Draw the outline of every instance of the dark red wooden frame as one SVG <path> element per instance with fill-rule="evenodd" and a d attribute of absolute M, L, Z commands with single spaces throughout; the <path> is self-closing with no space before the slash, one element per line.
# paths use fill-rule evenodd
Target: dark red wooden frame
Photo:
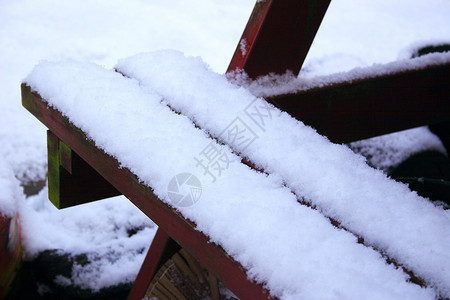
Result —
<path fill-rule="evenodd" d="M 227 72 L 238 70 L 243 70 L 253 79 L 270 73 L 283 74 L 288 70 L 294 73 L 298 74 L 331 0 L 266 0 L 257 2 L 255 6 L 233 56 L 229 65 Z"/>
<path fill-rule="evenodd" d="M 346 143 L 420 126 L 441 123 L 450 120 L 449 102 L 450 98 L 450 63 L 434 66 L 419 70 L 414 70 L 335 84 L 325 87 L 286 95 L 282 95 L 266 98 L 276 106 L 304 123 L 313 127 L 321 134 L 326 136 L 334 143 Z"/>
<path fill-rule="evenodd" d="M 53 151 L 51 157 L 59 156 L 52 164 L 53 172 L 58 174 L 51 179 L 58 182 L 57 204 L 61 207 L 77 204 L 87 199 L 93 200 L 103 198 L 105 193 L 122 193 L 160 226 L 128 299 L 142 299 L 148 285 L 156 271 L 170 254 L 180 245 L 190 252 L 202 265 L 215 275 L 241 299 L 266 299 L 271 298 L 262 286 L 248 280 L 244 270 L 219 247 L 208 242 L 207 237 L 195 230 L 195 225 L 185 219 L 173 209 L 157 199 L 149 188 L 142 186 L 134 175 L 126 169 L 120 169 L 117 161 L 100 150 L 77 128 L 71 124 L 57 111 L 48 107 L 43 99 L 23 84 L 22 89 L 23 105 L 52 131 L 49 135 L 49 153 Z M 449 110 L 444 108 L 450 90 L 446 80 L 449 76 L 449 64 L 429 69 L 364 80 L 354 83 L 344 83 L 326 88 L 279 96 L 268 99 L 295 117 L 313 126 L 336 142 L 346 142 L 420 125 L 449 120 Z M 243 70 L 252 78 L 273 73 L 281 74 L 289 71 L 297 75 L 331 0 L 268 0 L 257 2 L 227 71 Z M 91 186 L 83 192 L 76 190 L 80 180 L 75 178 L 84 172 L 96 180 L 107 179 L 102 193 Z M 416 109 L 405 118 L 397 118 L 397 113 L 412 105 Z M 76 196 L 68 199 L 66 189 L 71 189 Z M 55 143 L 68 145 L 66 149 L 55 148 Z M 73 172 L 74 164 L 78 165 L 79 171 Z M 364 105 L 359 105 L 359 100 L 365 100 Z M 356 132 L 355 127 L 364 129 Z M 396 107 L 393 111 L 386 107 Z"/>

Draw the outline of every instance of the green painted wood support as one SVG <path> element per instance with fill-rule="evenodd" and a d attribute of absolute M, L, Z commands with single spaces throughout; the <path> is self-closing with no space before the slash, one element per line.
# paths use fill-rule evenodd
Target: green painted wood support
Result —
<path fill-rule="evenodd" d="M 47 135 L 48 157 L 48 179 L 49 199 L 59 209 L 86 203 L 114 196 L 121 195 L 118 191 L 90 166 L 68 146 L 49 130 Z"/>

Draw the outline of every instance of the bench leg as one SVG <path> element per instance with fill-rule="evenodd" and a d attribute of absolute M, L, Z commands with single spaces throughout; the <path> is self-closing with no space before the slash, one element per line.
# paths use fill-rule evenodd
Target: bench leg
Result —
<path fill-rule="evenodd" d="M 132 300 L 142 299 L 144 297 L 148 287 L 154 276 L 159 269 L 173 254 L 179 250 L 180 246 L 161 229 L 158 229 L 143 263 L 127 299 Z"/>

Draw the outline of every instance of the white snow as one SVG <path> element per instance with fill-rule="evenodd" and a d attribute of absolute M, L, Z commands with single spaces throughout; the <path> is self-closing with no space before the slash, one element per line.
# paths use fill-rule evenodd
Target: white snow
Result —
<path fill-rule="evenodd" d="M 189 55 L 201 56 L 215 72 L 224 72 L 235 49 L 254 4 L 253 0 L 236 0 L 232 1 L 202 0 L 187 1 L 93 0 L 80 1 L 72 0 L 51 1 L 47 0 L 0 0 L 0 168 L 2 197 L 0 201 L 0 210 L 4 213 L 13 213 L 19 207 L 21 216 L 26 251 L 33 255 L 43 249 L 59 249 L 71 253 L 94 251 L 100 256 L 117 247 L 115 236 L 125 228 L 136 227 L 151 228 L 141 213 L 124 198 L 111 199 L 68 209 L 78 223 L 91 224 L 88 231 L 84 226 L 64 226 L 71 216 L 49 206 L 45 191 L 18 204 L 24 197 L 17 185 L 33 181 L 44 180 L 46 176 L 46 139 L 45 128 L 20 105 L 20 82 L 38 62 L 45 59 L 49 60 L 74 59 L 93 62 L 110 67 L 120 58 L 141 52 L 162 49 L 177 49 Z M 364 2 L 353 0 L 332 1 L 326 16 L 308 56 L 301 76 L 312 77 L 396 60 L 400 52 L 407 53 L 412 45 L 438 41 L 449 42 L 450 30 L 448 15 L 450 4 L 447 0 L 432 0 L 428 1 L 408 0 Z M 111 278 L 123 274 L 136 274 L 143 255 L 136 255 L 134 263 L 120 264 L 121 274 L 110 274 Z M 103 211 L 104 215 L 94 224 L 82 215 L 91 215 L 92 210 Z M 122 211 L 134 211 L 131 224 L 122 222 Z M 89 287 L 97 289 L 114 283 L 91 280 Z M 151 240 L 153 228 L 137 232 L 136 238 L 142 233 L 141 238 Z M 102 259 L 102 270 L 112 270 L 115 264 Z M 103 222 L 116 224 L 119 230 L 106 226 Z M 87 246 L 91 240 L 96 240 L 95 247 Z M 127 281 L 133 280 L 127 275 L 120 280 Z M 127 252 L 116 251 L 120 257 Z M 142 248 L 140 244 L 132 252 Z"/>
<path fill-rule="evenodd" d="M 253 0 L 210 1 L 196 0 L 187 2 L 182 0 L 145 2 L 138 0 L 121 1 L 117 0 L 88 0 L 81 3 L 75 0 L 50 1 L 22 0 L 0 0 L 0 163 L 2 180 L 0 210 L 6 214 L 15 211 L 19 199 L 25 197 L 20 188 L 10 188 L 10 183 L 25 185 L 34 181 L 45 180 L 47 171 L 46 128 L 21 106 L 20 95 L 20 82 L 38 62 L 45 59 L 56 60 L 70 58 L 113 66 L 119 58 L 150 49 L 174 48 L 205 57 L 218 70 L 225 69 L 234 50 L 254 4 Z M 88 252 L 99 257 L 112 250 L 119 258 L 128 252 L 117 249 L 114 242 L 121 231 L 127 228 L 151 228 L 148 219 L 126 199 L 121 197 L 75 207 L 69 210 L 78 223 L 91 222 L 82 215 L 90 215 L 92 210 L 102 210 L 105 214 L 89 227 L 63 226 L 69 217 L 62 218 L 65 212 L 50 208 L 45 210 L 39 209 L 50 201 L 45 191 L 31 199 L 26 199 L 18 214 L 37 217 L 21 217 L 27 259 L 33 257 L 40 251 L 46 249 L 59 249 L 66 253 Z M 136 255 L 128 264 L 120 263 L 121 272 L 101 272 L 114 269 L 116 260 L 96 259 L 97 269 L 86 267 L 84 274 L 79 268 L 73 275 L 76 284 L 82 276 L 110 277 L 112 281 L 86 280 L 84 287 L 96 290 L 113 285 L 115 281 L 128 282 L 135 280 L 130 274 L 137 274 L 145 254 L 145 249 L 142 255 Z M 156 227 L 150 230 L 139 230 L 136 235 L 146 241 L 148 248 Z M 122 210 L 135 212 L 128 225 L 120 221 L 123 217 Z M 92 239 L 96 241 L 96 249 L 87 246 Z M 142 245 L 138 245 L 129 254 L 141 250 Z M 49 238 L 50 232 L 59 238 Z M 117 226 L 107 226 L 102 223 L 111 223 Z"/>
<path fill-rule="evenodd" d="M 245 38 L 241 40 L 239 44 L 239 48 L 243 57 L 244 56 L 247 54 L 247 43 Z"/>
<path fill-rule="evenodd" d="M 60 277 L 59 282 L 70 282 L 86 289 L 99 290 L 100 288 L 134 280 L 147 251 L 151 240 L 156 232 L 156 226 L 124 197 L 117 197 L 88 204 L 83 210 L 77 207 L 58 210 L 53 206 L 47 198 L 47 187 L 37 195 L 30 197 L 26 200 L 27 208 L 21 210 L 21 220 L 23 238 L 28 244 L 26 256 L 36 256 L 39 252 L 49 249 L 57 249 L 62 253 L 70 253 L 74 255 L 87 254 L 90 263 L 84 266 L 75 265 L 71 278 Z M 138 231 L 130 237 L 129 231 Z"/>
<path fill-rule="evenodd" d="M 346 71 L 358 66 L 369 66 L 375 63 L 387 63 L 397 60 L 405 48 L 410 48 L 411 43 L 415 45 L 428 42 L 444 41 L 449 42 L 449 25 L 448 14 L 450 7 L 449 2 L 445 0 L 413 1 L 404 0 L 382 1 L 339 0 L 331 2 L 326 15 L 321 25 L 305 62 L 305 68 L 315 71 L 314 63 L 321 59 L 328 58 L 339 59 L 343 57 L 347 59 L 339 63 L 339 67 L 327 72 L 323 68 L 315 74 L 333 73 L 337 71 Z"/>
<path fill-rule="evenodd" d="M 287 94 L 335 85 L 346 83 L 350 83 L 361 80 L 403 72 L 423 69 L 429 67 L 450 63 L 450 52 L 445 53 L 434 53 L 413 59 L 407 58 L 385 64 L 374 64 L 369 67 L 358 67 L 344 72 L 340 72 L 329 75 L 317 76 L 301 75 L 297 78 L 290 73 L 279 75 L 270 74 L 259 78 L 255 80 L 249 80 L 245 73 L 240 73 L 229 76 L 230 79 L 237 84 L 242 85 L 249 89 L 254 95 L 262 97 L 269 97 L 278 95 Z"/>
<path fill-rule="evenodd" d="M 402 162 L 414 154 L 426 151 L 433 150 L 446 154 L 447 152 L 440 139 L 429 130 L 428 127 L 420 127 L 402 131 L 358 141 L 350 143 L 349 146 L 353 151 L 359 153 L 367 158 L 368 164 L 387 173 L 392 169 L 396 167 Z"/>
<path fill-rule="evenodd" d="M 356 155 L 345 146 L 333 144 L 314 130 L 277 109 L 261 98 L 257 98 L 244 88 L 233 85 L 223 76 L 213 73 L 199 58 L 187 57 L 177 51 L 166 51 L 138 55 L 119 61 L 115 68 L 127 76 L 138 79 L 143 86 L 160 93 L 171 107 L 189 117 L 198 125 L 229 144 L 235 151 L 250 159 L 258 167 L 268 172 L 280 175 L 288 187 L 298 195 L 317 206 L 322 213 L 339 221 L 344 227 L 361 236 L 370 244 L 383 251 L 412 270 L 446 295 L 450 296 L 450 254 L 448 250 L 450 246 L 450 214 L 410 191 L 407 186 L 388 179 L 385 174 L 369 167 L 361 156 Z M 222 135 L 236 117 L 240 117 L 247 126 L 240 126 L 238 132 L 251 129 L 258 137 L 250 143 L 243 143 L 237 138 Z M 247 137 L 244 132 L 240 137 Z"/>
<path fill-rule="evenodd" d="M 0 166 L 0 213 L 5 216 L 12 218 L 16 215 L 20 204 L 24 197 L 20 189 L 20 183 L 15 177 L 12 168 L 6 163 L 1 163 Z M 5 160 L 0 156 L 1 160 Z"/>
<path fill-rule="evenodd" d="M 345 231 L 337 229 L 320 213 L 298 203 L 296 198 L 277 176 L 269 176 L 252 170 L 241 162 L 226 146 L 219 145 L 202 131 L 196 128 L 187 117 L 175 114 L 161 102 L 162 98 L 153 90 L 141 87 L 138 81 L 123 77 L 119 74 L 91 64 L 69 61 L 58 63 L 40 63 L 25 80 L 28 85 L 62 113 L 108 154 L 118 159 L 122 166 L 128 168 L 162 200 L 173 205 L 168 193 L 168 184 L 175 175 L 185 172 L 195 175 L 202 184 L 201 200 L 190 206 L 176 207 L 184 216 L 190 219 L 214 242 L 222 246 L 228 253 L 245 267 L 250 278 L 265 285 L 272 294 L 282 299 L 327 299 L 337 296 L 352 299 L 405 299 L 430 299 L 435 297 L 433 289 L 424 289 L 405 280 L 409 277 L 393 266 L 387 264 L 379 253 L 358 243 L 356 237 Z M 212 165 L 206 173 L 195 158 L 205 151 L 210 154 L 210 146 L 214 147 L 227 162 L 219 173 Z M 192 87 L 186 94 L 211 96 L 211 89 L 222 95 L 232 95 L 238 88 L 229 84 L 207 80 L 207 88 Z M 199 79 L 207 77 L 200 69 L 181 63 L 187 74 Z M 170 81 L 171 89 L 178 90 L 180 82 L 185 76 L 181 74 Z M 249 100 L 248 93 L 240 93 L 239 101 Z M 161 54 L 171 59 L 174 53 L 170 52 Z M 249 149 L 261 139 L 259 138 L 249 145 Z M 172 63 L 180 63 L 179 59 L 172 59 Z M 212 181 L 211 174 L 217 176 Z M 219 77 L 227 83 L 224 76 Z"/>

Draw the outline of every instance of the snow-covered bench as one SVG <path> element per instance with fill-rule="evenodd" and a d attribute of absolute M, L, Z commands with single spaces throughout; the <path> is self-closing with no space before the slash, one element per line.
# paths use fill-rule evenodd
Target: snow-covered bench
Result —
<path fill-rule="evenodd" d="M 450 297 L 449 215 L 407 188 L 366 165 L 363 159 L 344 146 L 333 144 L 310 128 L 243 88 L 231 83 L 223 76 L 210 72 L 198 58 L 187 58 L 178 52 L 170 51 L 141 55 L 120 61 L 115 72 L 92 64 L 72 62 L 42 63 L 26 78 L 22 87 L 23 105 L 49 128 L 49 188 L 51 200 L 60 208 L 122 193 L 160 226 L 130 297 L 143 298 L 151 279 L 166 258 L 162 253 L 175 241 L 209 271 L 211 281 L 218 279 L 241 299 L 259 299 L 273 297 L 283 299 L 328 299 L 332 298 L 367 299 L 429 299 Z M 449 119 L 445 104 L 450 87 L 444 82 L 450 71 L 449 55 L 437 55 L 413 61 L 411 67 L 392 65 L 379 69 L 386 73 L 360 77 L 355 84 L 345 82 L 327 85 L 324 89 L 299 90 L 297 83 L 289 95 L 273 97 L 278 105 L 293 115 L 306 111 L 293 107 L 291 97 L 297 97 L 300 105 L 325 97 L 330 98 L 322 108 L 344 105 L 364 90 L 364 99 L 374 92 L 378 98 L 388 94 L 402 101 L 420 91 L 427 96 L 430 88 L 440 86 L 439 92 L 433 94 L 436 105 L 423 107 L 420 101 L 410 105 L 421 110 L 387 127 L 377 122 L 359 126 L 358 138 Z M 233 61 L 251 51 L 253 43 L 245 34 Z M 255 12 L 269 10 L 269 1 L 256 4 Z M 340 90 L 348 91 L 352 97 L 335 98 Z M 363 120 L 373 113 L 366 113 L 370 103 L 362 106 Z M 412 79 L 415 83 L 405 92 L 401 86 Z M 337 126 L 332 122 L 319 121 L 330 130 Z M 351 135 L 353 131 L 341 128 L 335 131 Z M 300 0 L 289 5 L 307 5 Z M 344 113 L 341 118 L 351 121 Z M 328 2 L 324 1 L 323 14 Z M 389 88 L 388 93 L 378 91 Z"/>

